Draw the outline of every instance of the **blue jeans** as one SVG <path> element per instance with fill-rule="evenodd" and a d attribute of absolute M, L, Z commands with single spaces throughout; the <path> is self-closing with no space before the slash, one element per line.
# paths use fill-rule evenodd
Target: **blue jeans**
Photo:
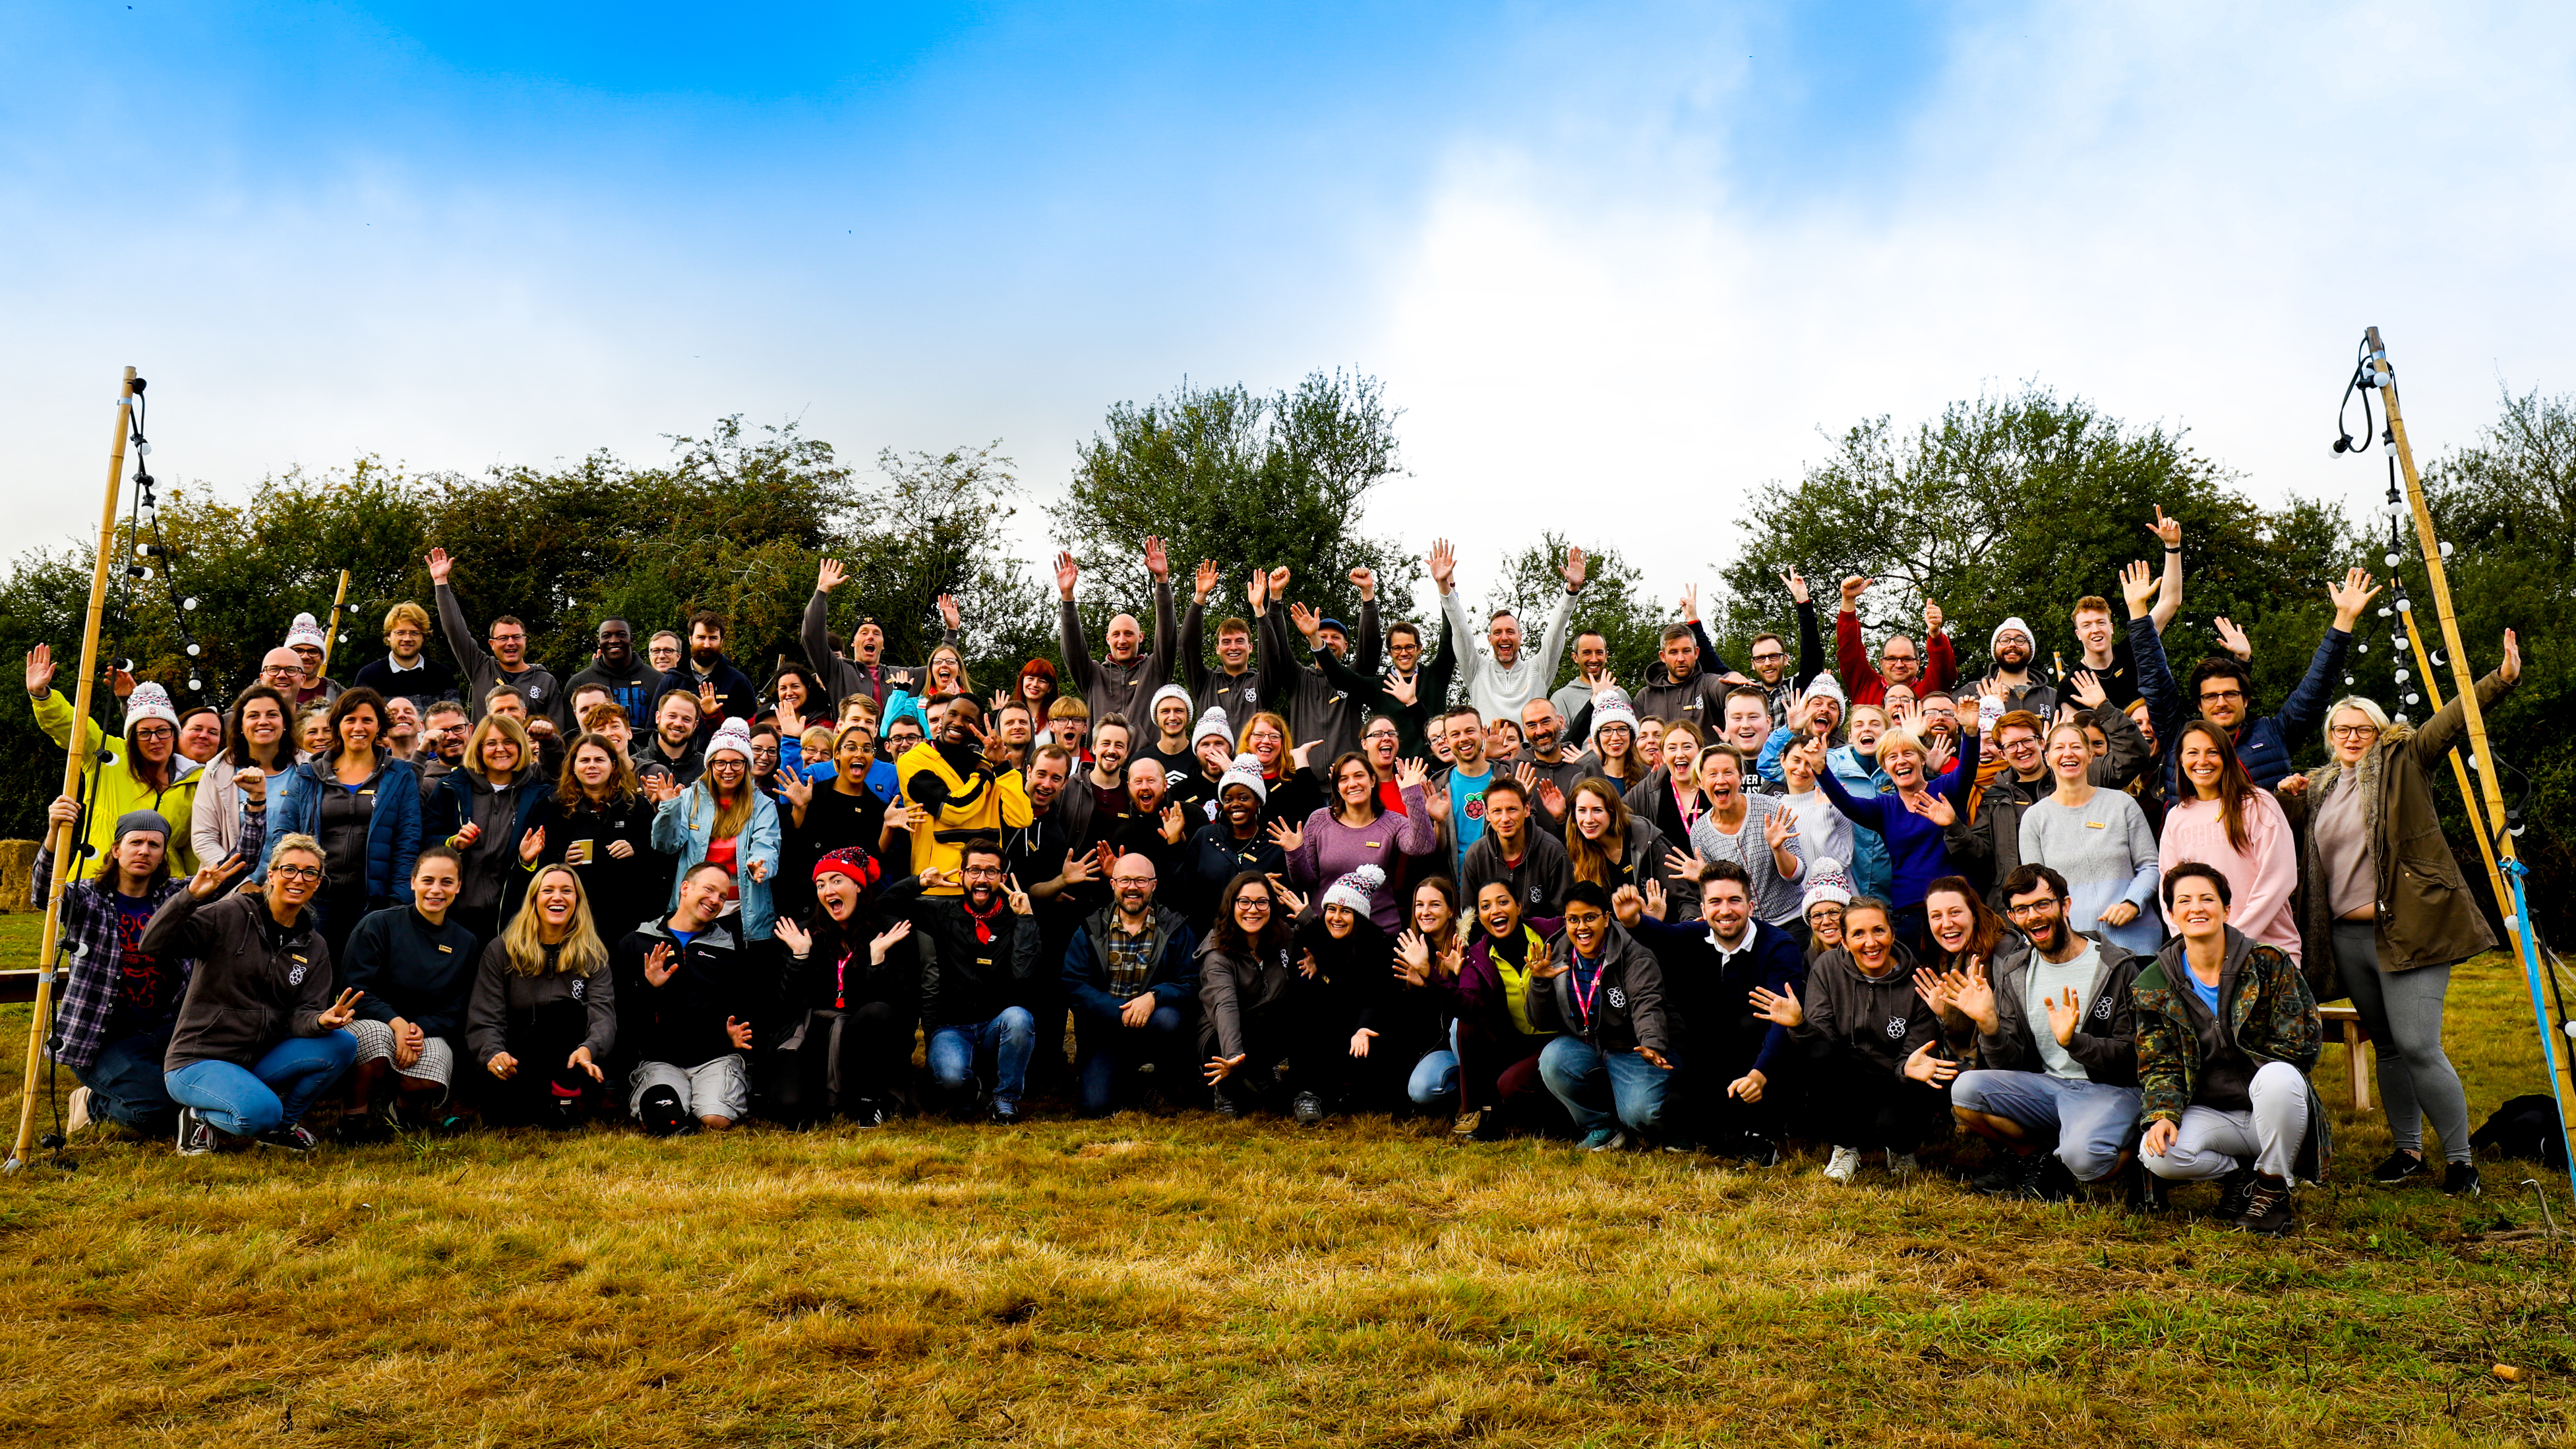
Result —
<path fill-rule="evenodd" d="M 200 1060 L 165 1073 L 166 1091 L 177 1103 L 196 1110 L 217 1130 L 236 1136 L 252 1136 L 297 1122 L 313 1098 L 337 1081 L 353 1063 L 358 1044 L 347 1031 L 334 1030 L 315 1037 L 289 1036 L 274 1046 L 249 1070 L 225 1060 Z"/>
<path fill-rule="evenodd" d="M 988 1023 L 941 1026 L 931 1034 L 926 1051 L 927 1064 L 939 1087 L 952 1094 L 972 1092 L 976 1084 L 976 1068 L 980 1061 L 991 1071 L 994 1081 L 993 1100 L 996 1106 L 1016 1106 L 1023 1092 L 1036 1041 L 1035 1017 L 1028 1009 L 1014 1006 L 1006 1009 Z"/>
<path fill-rule="evenodd" d="M 1952 1107 L 2005 1118 L 2043 1142 L 2054 1134 L 2054 1153 L 2078 1181 L 2091 1182 L 2107 1176 L 2117 1165 L 2120 1155 L 2138 1139 L 2141 1093 L 2135 1088 L 2066 1079 L 2040 1072 L 1982 1069 L 1960 1073 L 1951 1086 Z"/>
<path fill-rule="evenodd" d="M 1425 1053 L 1414 1065 L 1407 1086 L 1407 1095 L 1415 1105 L 1429 1107 L 1455 1098 L 1459 1076 L 1458 1056 L 1454 1051 L 1446 1048 Z"/>
<path fill-rule="evenodd" d="M 1588 1133 L 1622 1125 L 1632 1132 L 1650 1136 L 1659 1128 L 1670 1070 L 1652 1065 L 1636 1051 L 1602 1053 L 1588 1042 L 1568 1034 L 1550 1041 L 1539 1055 L 1539 1075 L 1547 1087 L 1572 1116 L 1579 1132 Z"/>
<path fill-rule="evenodd" d="M 1147 1061 L 1168 1066 L 1180 1064 L 1182 1014 L 1176 1006 L 1159 1005 L 1142 1028 L 1131 1028 L 1116 1019 L 1106 1022 L 1082 1020 L 1077 1023 L 1077 1052 L 1076 1071 L 1081 1111 L 1086 1115 L 1099 1115 L 1112 1110 L 1121 1073 Z M 1174 1088 L 1198 1086 L 1201 1081 L 1194 1072 Z"/>
<path fill-rule="evenodd" d="M 101 1045 L 91 1066 L 72 1068 L 78 1081 L 92 1092 L 92 1114 L 144 1133 L 162 1133 L 174 1127 L 177 1107 L 164 1087 L 162 1061 L 168 1045 L 167 1033 L 141 1033 Z"/>

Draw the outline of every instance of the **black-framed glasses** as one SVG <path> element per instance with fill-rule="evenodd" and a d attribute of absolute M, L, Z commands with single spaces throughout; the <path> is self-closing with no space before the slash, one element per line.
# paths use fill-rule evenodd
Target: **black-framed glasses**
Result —
<path fill-rule="evenodd" d="M 2052 897 L 2028 902 L 2007 904 L 2005 915 L 2015 919 L 2038 913 L 2055 910 L 2059 904 L 2056 898 Z"/>
<path fill-rule="evenodd" d="M 284 865 L 271 866 L 271 875 L 284 879 L 312 881 L 321 879 L 323 872 L 320 868 L 306 866 Z"/>

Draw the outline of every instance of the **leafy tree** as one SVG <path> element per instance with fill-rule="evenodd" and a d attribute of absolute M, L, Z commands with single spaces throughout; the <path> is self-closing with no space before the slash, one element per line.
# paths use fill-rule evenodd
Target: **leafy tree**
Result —
<path fill-rule="evenodd" d="M 1095 628 L 1121 609 L 1149 619 L 1150 581 L 1142 556 L 1145 537 L 1160 536 L 1168 551 L 1178 609 L 1186 609 L 1196 562 L 1214 559 L 1225 580 L 1221 595 L 1240 602 L 1250 568 L 1287 566 L 1292 572 L 1291 597 L 1355 623 L 1358 598 L 1347 574 L 1360 566 L 1377 572 L 1381 613 L 1389 622 L 1409 613 L 1413 564 L 1393 540 L 1365 532 L 1363 514 L 1369 494 L 1381 481 L 1400 474 L 1395 419 L 1375 378 L 1317 372 L 1291 389 L 1260 397 L 1242 385 L 1205 389 L 1188 384 L 1143 406 L 1124 401 L 1108 409 L 1104 430 L 1080 446 L 1077 469 L 1065 499 L 1048 507 L 1060 541 L 1081 563 L 1086 621 Z M 1210 600 L 1211 623 L 1226 607 Z"/>
<path fill-rule="evenodd" d="M 1940 601 L 1964 656 L 1980 658 L 1987 633 L 2005 617 L 2020 613 L 2034 631 L 2043 664 L 2053 650 L 2072 653 L 2071 605 L 2088 594 L 2119 602 L 2117 569 L 2128 560 L 2162 558 L 2148 528 L 2159 509 L 2183 523 L 2189 614 L 2167 633 L 2167 647 L 2179 660 L 2196 660 L 2216 645 L 2199 620 L 2227 615 L 2250 633 L 2265 669 L 2257 685 L 2284 688 L 2303 668 L 2326 615 L 2321 589 L 2352 547 L 2340 513 L 2328 504 L 2298 501 L 2269 513 L 2232 488 L 2233 475 L 2190 449 L 2179 432 L 2131 426 L 2035 384 L 2014 395 L 1956 402 L 1906 433 L 1884 415 L 1850 427 L 1795 485 L 1772 482 L 1757 492 L 1751 512 L 1770 526 L 1723 570 L 1733 611 L 1776 612 L 1782 571 L 1795 567 L 1808 577 L 1829 630 L 1841 578 L 1856 573 L 1879 581 L 1862 602 L 1863 623 L 1873 639 L 1890 629 L 1917 630 L 1924 598 Z"/>

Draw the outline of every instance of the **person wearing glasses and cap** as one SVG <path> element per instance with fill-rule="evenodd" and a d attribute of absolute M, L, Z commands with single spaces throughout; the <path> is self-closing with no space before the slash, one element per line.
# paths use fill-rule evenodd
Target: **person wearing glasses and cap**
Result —
<path fill-rule="evenodd" d="M 93 757 L 84 764 L 80 796 L 89 810 L 74 857 L 84 871 L 90 862 L 104 860 L 114 847 L 117 822 L 136 809 L 153 810 L 170 824 L 169 839 L 178 870 L 194 870 L 196 861 L 189 843 L 200 767 L 177 753 L 179 718 L 165 687 L 147 681 L 135 687 L 127 702 L 122 739 L 101 742 L 94 725 L 83 733 Z M 38 645 L 25 656 L 25 681 L 37 723 L 59 745 L 69 749 L 74 720 L 73 701 L 51 687 L 55 669 L 49 645 Z"/>

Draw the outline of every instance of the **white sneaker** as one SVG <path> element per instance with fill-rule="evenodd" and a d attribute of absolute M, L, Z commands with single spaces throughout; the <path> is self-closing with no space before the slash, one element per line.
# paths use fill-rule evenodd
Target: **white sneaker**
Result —
<path fill-rule="evenodd" d="M 92 1092 L 85 1086 L 80 1086 L 69 1094 L 66 1105 L 64 1132 L 66 1136 L 75 1135 L 94 1124 L 91 1112 Z"/>
<path fill-rule="evenodd" d="M 1915 1153 L 1901 1153 L 1891 1150 L 1887 1154 L 1887 1163 L 1890 1172 L 1900 1176 L 1918 1171 L 1919 1166 Z"/>
<path fill-rule="evenodd" d="M 1856 1149 L 1838 1146 L 1833 1149 L 1828 1163 L 1823 1170 L 1823 1176 L 1840 1185 L 1850 1185 L 1855 1179 L 1860 1168 L 1860 1155 Z"/>

